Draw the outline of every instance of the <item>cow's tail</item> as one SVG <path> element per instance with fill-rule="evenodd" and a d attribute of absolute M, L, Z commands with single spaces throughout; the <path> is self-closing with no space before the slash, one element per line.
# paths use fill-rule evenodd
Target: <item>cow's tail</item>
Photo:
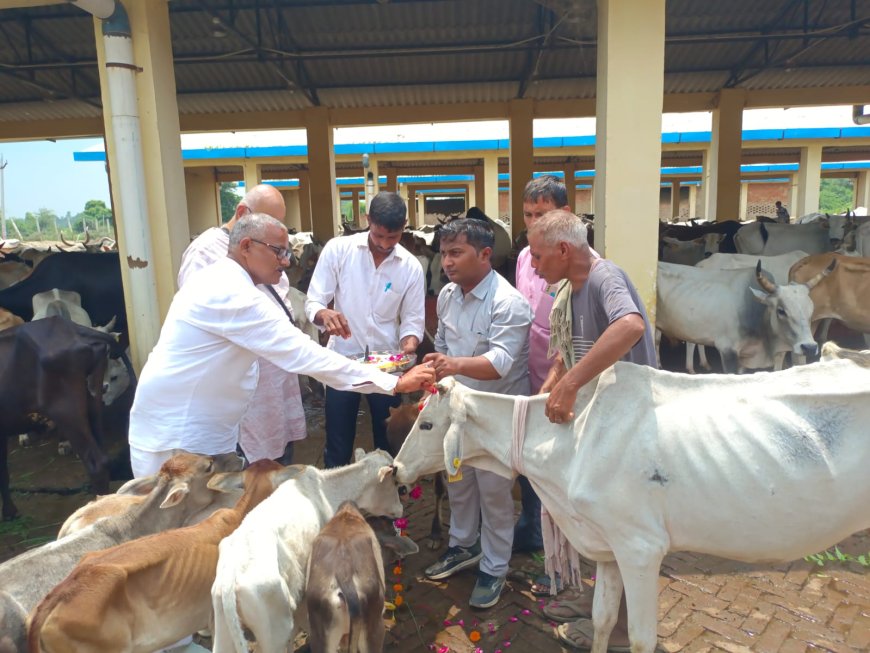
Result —
<path fill-rule="evenodd" d="M 348 621 L 349 625 L 348 638 L 348 650 L 352 650 L 354 639 L 354 626 L 359 624 L 362 611 L 361 606 L 360 599 L 353 581 L 353 570 L 350 565 L 340 564 L 335 576 L 339 591 L 339 598 L 343 601 L 348 612 Z"/>
<path fill-rule="evenodd" d="M 228 637 L 233 649 L 237 653 L 244 653 L 248 652 L 248 647 L 238 610 L 236 574 L 232 573 L 230 578 L 226 578 L 226 573 L 219 588 L 220 606 L 215 606 L 215 619 L 223 619 L 223 631 Z"/>

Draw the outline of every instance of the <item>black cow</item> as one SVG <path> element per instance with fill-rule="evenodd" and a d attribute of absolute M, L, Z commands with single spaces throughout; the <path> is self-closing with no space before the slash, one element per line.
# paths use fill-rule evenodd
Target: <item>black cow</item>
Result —
<path fill-rule="evenodd" d="M 11 519 L 18 513 L 11 499 L 7 458 L 7 438 L 29 431 L 36 422 L 48 419 L 54 423 L 59 436 L 70 441 L 73 449 L 83 462 L 91 478 L 92 488 L 97 493 L 107 493 L 109 477 L 106 456 L 98 444 L 102 439 L 102 397 L 103 379 L 110 349 L 117 344 L 112 336 L 58 317 L 51 317 L 20 325 L 0 332 L 0 462 L 0 493 L 3 519 Z"/>
<path fill-rule="evenodd" d="M 101 253 L 63 252 L 48 257 L 37 266 L 31 275 L 14 285 L 0 291 L 0 306 L 28 321 L 33 317 L 32 298 L 34 294 L 56 288 L 78 292 L 81 297 L 82 305 L 95 324 L 105 324 L 117 315 L 116 330 L 126 332 L 126 316 L 118 252 Z"/>

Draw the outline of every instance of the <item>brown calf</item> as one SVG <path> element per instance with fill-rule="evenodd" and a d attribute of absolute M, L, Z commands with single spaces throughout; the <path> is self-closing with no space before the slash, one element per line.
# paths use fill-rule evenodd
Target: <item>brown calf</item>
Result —
<path fill-rule="evenodd" d="M 348 653 L 376 653 L 382 651 L 385 632 L 382 616 L 384 607 L 385 579 L 381 550 L 374 532 L 352 501 L 345 501 L 314 540 L 307 572 L 306 597 L 310 626 L 308 642 L 312 653 L 332 653 L 337 651 L 343 636 L 348 635 Z"/>
<path fill-rule="evenodd" d="M 34 610 L 28 618 L 28 650 L 32 653 L 94 653 L 110 651 L 120 653 L 151 653 L 210 625 L 211 605 L 210 590 L 214 580 L 220 540 L 234 530 L 248 512 L 270 495 L 279 484 L 298 473 L 298 468 L 286 468 L 265 459 L 252 464 L 245 472 L 215 475 L 208 483 L 209 488 L 228 492 L 243 485 L 244 493 L 235 508 L 220 510 L 199 524 L 146 537 L 85 556 L 79 564 Z"/>

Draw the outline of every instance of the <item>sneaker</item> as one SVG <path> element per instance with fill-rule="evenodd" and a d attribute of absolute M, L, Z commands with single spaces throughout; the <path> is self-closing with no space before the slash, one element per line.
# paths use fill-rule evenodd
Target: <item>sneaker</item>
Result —
<path fill-rule="evenodd" d="M 493 576 L 481 571 L 480 571 L 469 602 L 470 606 L 476 608 L 490 608 L 496 604 L 504 587 L 506 578 Z"/>
<path fill-rule="evenodd" d="M 431 580 L 439 580 L 447 578 L 461 570 L 475 565 L 482 557 L 481 547 L 478 543 L 469 548 L 457 546 L 449 547 L 441 557 L 432 565 L 425 569 L 424 575 Z"/>

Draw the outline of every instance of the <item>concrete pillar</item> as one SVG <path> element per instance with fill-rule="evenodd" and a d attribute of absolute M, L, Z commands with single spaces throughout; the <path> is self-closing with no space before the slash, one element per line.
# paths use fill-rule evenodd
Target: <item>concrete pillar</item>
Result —
<path fill-rule="evenodd" d="M 665 15 L 665 0 L 598 0 L 598 22 L 595 181 L 595 244 L 598 251 L 621 266 L 636 286 L 650 318 L 654 320 L 656 303 L 655 284 L 657 266 L 658 216 L 661 162 L 661 117 L 663 102 Z"/>
<path fill-rule="evenodd" d="M 368 171 L 364 171 L 365 212 L 366 216 L 369 211 L 369 204 L 371 200 L 379 191 L 379 172 L 377 158 L 373 155 L 369 155 L 369 166 Z M 368 185 L 368 173 L 371 173 L 372 177 L 372 185 Z"/>
<path fill-rule="evenodd" d="M 698 187 L 694 184 L 689 187 L 688 214 L 689 220 L 699 215 L 697 204 L 698 198 Z"/>
<path fill-rule="evenodd" d="M 255 160 L 249 159 L 245 159 L 243 162 L 243 175 L 245 186 L 245 193 L 247 192 L 256 186 L 261 183 L 261 174 L 260 165 Z"/>
<path fill-rule="evenodd" d="M 336 213 L 336 184 L 333 129 L 329 122 L 329 115 L 327 107 L 313 107 L 305 110 L 305 116 L 309 165 L 309 181 L 314 238 L 323 243 L 335 236 L 335 231 L 338 220 Z"/>
<path fill-rule="evenodd" d="M 789 178 L 790 187 L 789 192 L 789 201 L 786 206 L 790 214 L 790 220 L 793 222 L 799 216 L 798 209 L 798 186 L 797 175 L 790 175 Z"/>
<path fill-rule="evenodd" d="M 414 227 L 420 226 L 417 213 L 417 206 L 416 191 L 414 187 L 410 185 L 405 185 L 404 187 L 406 192 L 408 212 L 407 216 L 408 224 Z"/>
<path fill-rule="evenodd" d="M 870 171 L 865 170 L 859 172 L 855 181 L 855 200 L 853 204 L 853 208 L 862 207 L 870 209 Z"/>
<path fill-rule="evenodd" d="M 190 240 L 185 177 L 181 154 L 179 123 L 167 0 L 143 0 L 135 3 L 128 0 L 124 5 L 128 13 L 132 32 L 133 57 L 136 67 L 136 104 L 142 151 L 141 160 L 123 163 L 119 161 L 115 138 L 129 138 L 129 134 L 115 134 L 113 126 L 114 115 L 107 81 L 106 58 L 102 32 L 102 21 L 94 19 L 97 56 L 113 209 L 118 225 L 118 244 L 133 366 L 139 371 L 159 336 L 160 326 L 176 290 L 176 277 L 182 254 Z M 121 179 L 122 169 L 142 170 L 146 187 L 129 189 L 131 179 Z M 144 215 L 126 215 L 122 203 L 143 207 Z M 121 200 L 124 183 L 126 187 L 126 203 Z M 129 192 L 139 193 L 138 198 L 130 198 Z"/>
<path fill-rule="evenodd" d="M 472 185 L 473 193 L 473 205 L 481 208 L 485 201 L 485 182 L 484 165 L 478 165 L 473 167 L 474 180 Z"/>
<path fill-rule="evenodd" d="M 473 181 L 466 184 L 466 210 L 473 206 L 477 206 L 476 197 L 476 191 L 475 184 Z"/>
<path fill-rule="evenodd" d="M 386 173 L 387 179 L 387 186 L 386 190 L 394 193 L 398 192 L 398 183 L 397 179 L 398 175 L 396 168 L 389 168 Z"/>
<path fill-rule="evenodd" d="M 576 170 L 576 166 L 574 162 L 567 162 L 564 167 L 564 181 L 567 191 L 567 197 L 569 209 L 572 213 L 577 213 L 576 192 L 576 183 L 574 175 Z"/>
<path fill-rule="evenodd" d="M 499 205 L 498 154 L 494 152 L 484 154 L 483 190 L 482 195 L 484 213 L 488 216 L 494 218 L 500 217 Z"/>
<path fill-rule="evenodd" d="M 304 230 L 302 225 L 300 201 L 300 193 L 298 189 L 284 189 L 281 192 L 285 202 L 286 212 L 285 223 L 288 228 L 294 229 L 298 232 Z"/>
<path fill-rule="evenodd" d="M 300 171 L 299 176 L 299 196 L 300 218 L 302 226 L 302 230 L 309 232 L 313 231 L 313 225 L 312 210 L 310 190 L 310 179 L 308 171 Z"/>
<path fill-rule="evenodd" d="M 797 189 L 797 201 L 791 214 L 795 217 L 800 217 L 819 210 L 819 204 L 821 173 L 822 145 L 812 145 L 800 148 L 800 164 L 798 172 Z"/>
<path fill-rule="evenodd" d="M 523 190 L 533 174 L 533 101 L 529 99 L 522 99 L 509 101 L 509 117 L 510 147 L 509 162 L 510 180 L 509 184 L 510 192 L 510 218 L 512 237 L 516 238 L 524 228 L 523 213 Z M 488 216 L 498 217 L 498 213 Z"/>
<path fill-rule="evenodd" d="M 741 180 L 740 169 L 742 146 L 742 114 L 745 101 L 745 92 L 741 89 L 722 89 L 719 93 L 718 107 L 713 110 L 713 121 L 711 142 L 709 155 L 705 163 L 705 217 L 710 220 L 722 221 L 735 219 L 739 214 L 740 184 Z"/>
<path fill-rule="evenodd" d="M 210 228 L 220 226 L 221 222 L 219 194 L 219 185 L 216 180 L 214 168 L 199 167 L 184 169 L 189 229 L 192 238 Z"/>
<path fill-rule="evenodd" d="M 352 213 L 353 223 L 357 225 L 361 225 L 362 223 L 359 198 L 359 194 L 357 189 L 352 189 Z"/>
<path fill-rule="evenodd" d="M 680 189 L 681 187 L 679 179 L 671 182 L 671 221 L 678 221 L 680 213 Z"/>
<path fill-rule="evenodd" d="M 739 197 L 739 220 L 755 219 L 755 216 L 747 216 L 748 206 L 748 195 L 749 183 L 745 182 L 741 183 Z"/>
<path fill-rule="evenodd" d="M 426 224 L 426 194 L 422 192 L 418 194 L 418 214 L 421 226 Z"/>

